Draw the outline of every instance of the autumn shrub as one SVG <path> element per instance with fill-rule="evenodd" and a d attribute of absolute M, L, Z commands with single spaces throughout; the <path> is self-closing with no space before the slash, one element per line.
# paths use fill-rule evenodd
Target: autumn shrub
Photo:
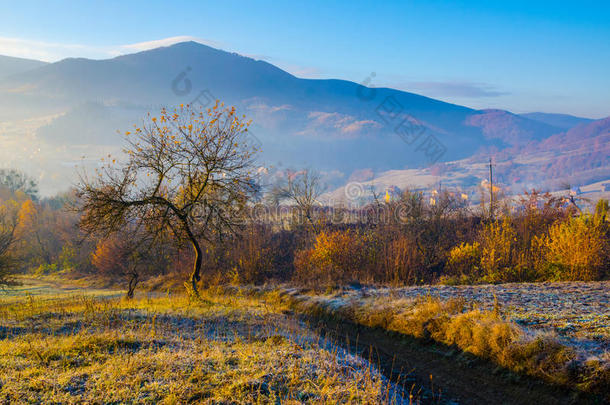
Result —
<path fill-rule="evenodd" d="M 202 277 L 204 285 L 215 285 L 224 283 L 241 284 L 258 284 L 271 281 L 285 281 L 292 278 L 295 258 L 295 252 L 299 239 L 299 233 L 291 231 L 275 230 L 266 224 L 249 224 L 238 234 L 231 237 L 208 244 L 203 254 Z"/>
<path fill-rule="evenodd" d="M 50 264 L 43 264 L 39 265 L 36 269 L 33 270 L 32 275 L 37 276 L 35 277 L 57 273 L 58 269 L 57 264 L 53 263 L 55 264 L 48 265 Z"/>
<path fill-rule="evenodd" d="M 245 233 L 242 238 L 237 238 L 234 242 L 233 251 L 234 255 L 233 259 L 232 280 L 235 283 L 254 283 L 260 280 L 264 275 L 265 271 L 271 268 L 270 253 L 265 245 L 264 235 L 262 231 L 251 226 Z"/>
<path fill-rule="evenodd" d="M 20 267 L 25 271 L 38 269 L 41 267 L 49 269 L 54 266 L 59 270 L 71 269 L 82 272 L 88 270 L 91 250 L 95 248 L 95 241 L 91 240 L 85 241 L 82 234 L 75 230 L 75 225 L 77 218 L 74 213 L 64 209 L 65 206 L 55 207 L 51 199 L 39 201 L 26 200 L 21 206 L 19 212 L 19 227 L 15 230 L 19 241 L 14 250 L 15 255 L 19 257 Z"/>
<path fill-rule="evenodd" d="M 479 240 L 481 252 L 481 259 L 480 264 L 482 272 L 482 276 L 481 281 L 493 283 L 500 282 L 520 281 L 520 270 L 516 267 L 518 254 L 517 245 L 517 234 L 510 221 L 506 216 L 501 220 L 497 220 L 484 225 L 479 235 Z"/>
<path fill-rule="evenodd" d="M 15 230 L 18 225 L 17 208 L 18 204 L 14 201 L 4 201 L 0 199 L 0 286 L 10 284 L 14 270 L 15 265 L 12 249 L 15 243 Z"/>
<path fill-rule="evenodd" d="M 545 260 L 545 267 L 547 279 L 558 280 L 581 280 L 585 281 L 599 279 L 603 274 L 604 270 L 608 264 L 608 241 L 603 228 L 604 224 L 595 221 L 595 217 L 587 215 L 581 215 L 555 224 L 549 229 L 548 234 L 542 237 L 539 241 Z"/>
<path fill-rule="evenodd" d="M 377 266 L 376 279 L 381 282 L 390 283 L 394 285 L 409 284 L 414 284 L 422 280 L 423 260 L 421 253 L 418 250 L 417 245 L 414 239 L 408 235 L 399 234 L 390 234 L 380 238 L 379 248 L 381 253 Z"/>
<path fill-rule="evenodd" d="M 356 230 L 338 230 L 334 231 L 322 231 L 317 234 L 314 244 L 311 248 L 299 251 L 295 254 L 295 277 L 302 282 L 320 282 L 324 284 L 329 284 L 349 282 L 355 280 L 365 280 L 370 277 L 370 271 L 375 267 L 376 253 L 376 244 L 372 234 Z"/>
<path fill-rule="evenodd" d="M 447 261 L 447 276 L 451 277 L 455 280 L 464 282 L 472 281 L 477 278 L 480 272 L 481 260 L 481 254 L 480 243 L 476 241 L 472 243 L 467 243 L 463 242 L 450 250 Z"/>
<path fill-rule="evenodd" d="M 283 232 L 273 232 L 267 226 L 250 226 L 234 240 L 230 248 L 233 266 L 232 273 L 233 282 L 242 283 L 258 283 L 272 279 L 282 279 L 286 270 L 286 263 L 289 262 L 292 266 L 292 252 L 294 248 L 292 246 L 291 235 Z"/>
<path fill-rule="evenodd" d="M 554 196 L 549 193 L 542 193 L 536 190 L 532 190 L 520 196 L 514 211 L 510 217 L 511 223 L 517 234 L 517 265 L 530 271 L 529 279 L 544 279 L 544 275 L 539 272 L 543 259 L 538 239 L 547 233 L 549 228 L 556 222 L 565 220 L 576 214 L 577 210 L 573 204 L 566 205 L 565 198 Z"/>

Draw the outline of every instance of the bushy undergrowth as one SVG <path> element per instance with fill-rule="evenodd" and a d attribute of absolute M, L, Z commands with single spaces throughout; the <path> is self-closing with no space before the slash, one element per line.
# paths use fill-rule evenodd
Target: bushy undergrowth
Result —
<path fill-rule="evenodd" d="M 436 205 L 426 205 L 417 193 L 405 193 L 399 202 L 390 202 L 378 209 L 396 210 L 404 203 L 408 208 L 404 218 L 387 218 L 379 222 L 374 220 L 379 213 L 368 211 L 367 221 L 346 225 L 325 224 L 322 213 L 317 231 L 306 226 L 282 233 L 282 237 L 291 236 L 290 243 L 284 243 L 281 250 L 270 249 L 272 232 L 259 230 L 254 236 L 266 262 L 283 263 L 280 271 L 273 274 L 263 272 L 256 266 L 243 266 L 242 261 L 230 258 L 236 253 L 239 257 L 243 249 L 236 251 L 229 245 L 224 245 L 223 256 L 235 268 L 239 268 L 242 282 L 263 282 L 271 279 L 289 281 L 316 287 L 342 285 L 354 282 L 368 282 L 399 285 L 443 282 L 450 284 L 593 280 L 606 279 L 610 274 L 610 228 L 605 200 L 600 201 L 593 214 L 581 213 L 561 199 L 534 192 L 526 195 L 518 205 L 506 208 L 493 219 L 474 215 L 455 202 L 449 194 L 439 197 Z M 220 265 L 209 269 L 210 274 L 221 274 L 228 266 Z M 282 259 L 274 260 L 280 253 Z"/>
<path fill-rule="evenodd" d="M 313 207 L 306 222 L 299 221 L 299 207 L 286 207 L 285 211 L 273 211 L 262 205 L 263 212 L 277 214 L 261 219 L 253 216 L 260 207 L 252 207 L 252 218 L 244 219 L 236 234 L 222 235 L 202 242 L 202 282 L 206 285 L 230 283 L 239 284 L 260 284 L 271 281 L 285 281 L 324 288 L 356 282 L 401 285 L 436 283 L 458 284 L 606 279 L 610 274 L 610 226 L 607 201 L 600 200 L 592 214 L 582 213 L 568 200 L 534 191 L 523 195 L 520 201 L 497 206 L 494 215 L 470 207 L 453 193 L 445 191 L 428 202 L 422 193 L 406 191 L 399 197 L 366 206 L 360 209 L 328 211 L 328 207 Z M 77 213 L 66 211 L 68 196 L 35 202 L 22 193 L 0 194 L 0 284 L 16 271 L 40 275 L 78 273 L 82 276 L 95 276 L 130 286 L 130 291 L 147 280 L 182 277 L 181 286 L 191 271 L 194 259 L 193 248 L 171 242 L 171 229 L 152 238 L 141 230 L 129 229 L 106 238 L 102 235 L 84 235 L 74 231 L 79 218 Z"/>

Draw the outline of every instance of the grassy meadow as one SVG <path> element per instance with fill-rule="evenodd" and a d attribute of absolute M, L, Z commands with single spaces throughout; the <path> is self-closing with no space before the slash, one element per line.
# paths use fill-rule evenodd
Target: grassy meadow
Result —
<path fill-rule="evenodd" d="M 386 379 L 365 360 L 344 352 L 328 340 L 319 337 L 294 318 L 286 316 L 282 305 L 271 305 L 260 299 L 203 292 L 201 301 L 193 302 L 186 297 L 161 294 L 124 300 L 113 291 L 78 292 L 73 289 L 39 283 L 20 287 L 0 295 L 0 403 L 198 403 L 221 404 L 256 403 L 401 403 L 401 399 Z"/>
<path fill-rule="evenodd" d="M 598 403 L 603 403 L 610 377 L 607 353 L 594 358 L 561 343 L 557 336 L 543 332 L 533 334 L 508 318 L 499 306 L 490 308 L 473 306 L 462 299 L 441 299 L 428 295 L 413 299 L 402 297 L 395 291 L 385 295 L 370 289 L 319 292 L 290 288 L 215 287 L 202 291 L 200 300 L 172 292 L 139 292 L 133 300 L 124 299 L 124 291 L 61 284 L 50 279 L 22 279 L 22 284 L 0 293 L 0 403 L 95 403 L 314 404 L 322 403 L 395 404 L 480 403 L 504 396 L 503 389 L 514 394 L 507 404 L 524 395 L 547 395 L 540 403 Z M 482 364 L 492 391 L 478 398 L 467 390 L 478 390 L 473 363 Z M 338 334 L 323 333 L 312 320 L 331 320 Z M 381 365 L 378 349 L 394 351 L 391 367 Z M 443 374 L 430 363 L 444 357 Z M 402 352 L 406 339 L 410 339 L 411 352 Z M 528 377 L 540 382 L 535 389 Z M 555 390 L 564 393 L 548 395 Z"/>

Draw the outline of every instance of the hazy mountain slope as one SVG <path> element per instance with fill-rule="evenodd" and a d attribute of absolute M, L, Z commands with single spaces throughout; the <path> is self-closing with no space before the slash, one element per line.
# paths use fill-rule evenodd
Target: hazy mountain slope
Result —
<path fill-rule="evenodd" d="M 6 56 L 0 55 L 0 80 L 9 76 L 25 72 L 47 64 L 48 63 L 36 60 L 20 58 Z"/>
<path fill-rule="evenodd" d="M 115 134 L 117 122 L 138 121 L 146 111 L 156 111 L 159 106 L 193 102 L 200 95 L 199 102 L 217 98 L 237 106 L 255 121 L 257 136 L 266 141 L 263 150 L 271 161 L 282 160 L 285 165 L 311 165 L 326 170 L 350 171 L 365 166 L 380 170 L 429 164 L 433 161 L 465 158 L 485 146 L 503 147 L 543 138 L 560 130 L 553 127 L 504 112 L 478 111 L 411 93 L 386 88 L 368 89 L 350 81 L 300 79 L 268 63 L 192 42 L 187 42 L 105 60 L 68 59 L 17 75 L 0 82 L 0 101 L 5 105 L 4 116 L 40 115 L 67 112 L 61 119 L 61 124 L 51 125 L 41 132 L 41 136 L 68 143 L 93 142 L 92 132 Z M 93 121 L 102 108 L 108 108 L 116 113 L 117 106 L 133 106 L 121 119 L 106 118 L 92 131 L 84 127 L 88 113 Z M 426 155 L 425 146 L 429 135 L 439 142 L 442 153 L 431 157 Z M 97 104 L 96 111 L 80 107 L 93 101 Z M 110 136 L 100 137 L 100 143 L 105 143 Z"/>
<path fill-rule="evenodd" d="M 498 160 L 511 164 L 503 164 L 502 172 L 507 183 L 522 183 L 530 185 L 543 184 L 550 186 L 558 186 L 562 184 L 582 185 L 610 178 L 610 117 L 577 126 L 567 131 L 552 136 L 546 139 L 518 149 L 509 149 L 498 154 Z"/>
<path fill-rule="evenodd" d="M 535 112 L 531 113 L 518 114 L 521 116 L 528 119 L 536 121 L 566 130 L 570 129 L 578 125 L 590 123 L 590 122 L 594 121 L 593 119 L 578 117 L 566 114 L 558 114 L 548 113 Z"/>
<path fill-rule="evenodd" d="M 78 106 L 57 118 L 47 125 L 38 128 L 38 135 L 52 145 L 58 147 L 69 145 L 76 143 L 73 135 L 78 134 L 78 144 L 103 145 L 116 145 L 122 142 L 122 135 L 117 133 L 118 129 L 129 129 L 137 121 L 143 110 L 130 108 L 126 106 L 107 106 L 94 102 L 87 102 Z"/>
<path fill-rule="evenodd" d="M 218 92 L 229 98 L 239 95 L 250 97 L 259 95 L 264 89 L 271 90 L 286 87 L 284 82 L 296 79 L 287 73 L 265 62 L 257 61 L 192 42 L 188 42 L 105 60 L 93 60 L 78 58 L 69 58 L 11 78 L 10 82 L 0 82 L 0 89 L 23 88 L 22 94 L 35 94 L 54 97 L 60 100 L 79 102 L 104 99 L 150 103 L 171 101 L 179 96 L 172 91 L 172 82 L 182 71 L 187 71 L 191 82 Z M 275 86 L 268 86 L 272 81 Z"/>
<path fill-rule="evenodd" d="M 498 138 L 511 145 L 525 144 L 532 141 L 542 140 L 553 134 L 560 132 L 561 128 L 553 126 L 537 121 L 531 120 L 522 116 L 501 110 L 489 109 L 491 110 L 482 110 L 468 117 L 466 123 L 473 126 L 481 128 L 484 135 L 490 138 Z"/>
<path fill-rule="evenodd" d="M 325 172 L 337 184 L 346 181 L 354 170 L 367 169 L 374 173 L 390 170 L 427 167 L 436 162 L 466 159 L 483 151 L 518 150 L 532 143 L 536 144 L 564 131 L 560 125 L 549 125 L 540 119 L 565 125 L 558 117 L 531 116 L 535 119 L 501 110 L 477 110 L 390 88 L 366 88 L 356 83 L 342 80 L 318 80 L 298 78 L 266 62 L 212 48 L 195 42 L 186 42 L 170 46 L 104 60 L 68 59 L 34 68 L 0 80 L 0 121 L 22 123 L 37 117 L 57 117 L 35 129 L 33 149 L 57 148 L 66 156 L 74 149 L 75 156 L 92 158 L 98 149 L 121 145 L 121 138 L 116 132 L 128 130 L 149 112 L 155 113 L 163 106 L 191 103 L 207 105 L 216 98 L 235 105 L 253 121 L 253 136 L 264 151 L 261 160 L 276 167 L 312 167 Z"/>
<path fill-rule="evenodd" d="M 364 191 L 361 200 L 371 199 L 371 195 L 369 191 L 371 187 L 382 194 L 387 190 L 429 190 L 438 188 L 440 183 L 445 188 L 451 190 L 457 189 L 466 194 L 469 199 L 476 202 L 480 197 L 479 184 L 488 178 L 488 158 L 493 155 L 494 177 L 497 185 L 508 195 L 521 193 L 534 188 L 545 190 L 564 190 L 568 187 L 596 184 L 592 189 L 603 190 L 602 183 L 610 179 L 610 117 L 582 125 L 538 142 L 532 142 L 523 147 L 511 148 L 492 154 L 480 154 L 464 160 L 449 162 L 422 169 L 393 170 L 379 173 L 373 178 L 362 179 L 359 186 L 349 185 L 347 193 L 345 187 L 331 188 L 323 197 L 325 201 L 337 203 L 358 203 L 360 199 L 350 199 L 354 189 Z M 592 198 L 607 197 L 607 193 L 592 192 Z M 590 193 L 586 191 L 582 197 L 588 198 Z"/>

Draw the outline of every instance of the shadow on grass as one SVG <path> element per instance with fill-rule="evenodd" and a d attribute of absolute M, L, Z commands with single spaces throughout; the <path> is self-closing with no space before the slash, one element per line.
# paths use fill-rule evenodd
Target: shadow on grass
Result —
<path fill-rule="evenodd" d="M 427 391 L 420 396 L 424 403 L 497 404 L 580 404 L 602 404 L 606 403 L 602 396 L 569 389 L 565 387 L 551 385 L 536 378 L 517 374 L 486 360 L 460 350 L 456 347 L 426 339 L 422 339 L 378 328 L 372 328 L 332 317 L 313 317 L 302 315 L 302 319 L 318 330 L 320 336 L 331 339 L 345 350 L 367 359 L 379 368 L 390 381 L 400 384 L 407 393 L 415 386 L 426 387 Z"/>

